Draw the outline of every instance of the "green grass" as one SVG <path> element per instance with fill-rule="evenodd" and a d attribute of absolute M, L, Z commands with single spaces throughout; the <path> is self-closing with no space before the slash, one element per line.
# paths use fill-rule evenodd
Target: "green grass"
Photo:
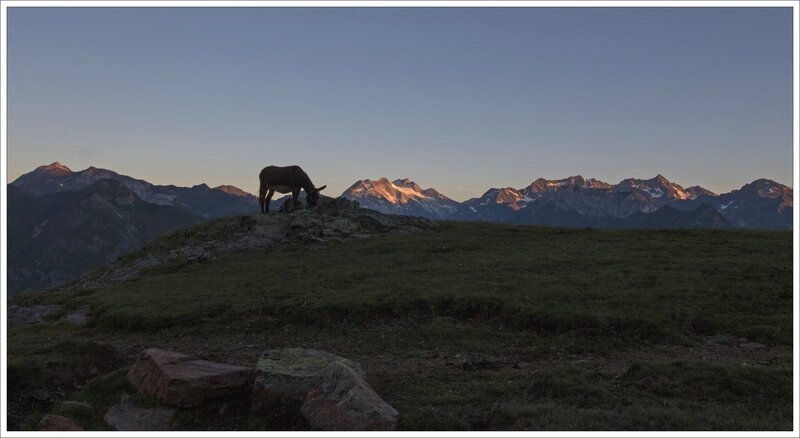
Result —
<path fill-rule="evenodd" d="M 436 232 L 379 235 L 325 247 L 297 244 L 264 253 L 226 254 L 209 263 L 177 264 L 153 270 L 136 281 L 73 294 L 22 295 L 17 302 L 59 302 L 73 308 L 88 303 L 95 309 L 90 326 L 85 329 L 18 327 L 9 332 L 9 355 L 15 362 L 42 356 L 31 345 L 63 342 L 77 333 L 88 341 L 124 346 L 128 365 L 140 349 L 158 345 L 216 360 L 253 364 L 260 349 L 297 346 L 329 350 L 362 362 L 376 391 L 400 411 L 402 429 L 689 430 L 791 429 L 792 261 L 791 232 L 697 231 L 603 231 L 444 222 Z M 196 412 L 181 413 L 180 424 L 189 429 L 238 428 L 230 421 Z M 737 349 L 736 337 L 768 344 L 769 349 L 751 357 Z M 735 341 L 718 351 L 704 347 L 705 335 L 730 335 Z M 20 394 L 40 384 L 34 367 L 21 367 L 30 370 Z M 240 427 L 255 429 L 267 426 L 246 416 L 236 417 Z M 161 251 L 181 240 L 171 236 L 150 247 Z M 91 398 L 90 384 L 83 388 L 83 397 Z"/>
<path fill-rule="evenodd" d="M 480 319 L 515 328 L 554 332 L 577 331 L 593 335 L 629 336 L 643 338 L 675 337 L 692 333 L 691 320 L 701 318 L 710 321 L 714 330 L 749 337 L 762 342 L 791 344 L 791 307 L 778 297 L 791 290 L 791 244 L 788 233 L 682 231 L 678 232 L 632 232 L 568 230 L 457 224 L 444 231 L 414 235 L 385 235 L 324 249 L 298 244 L 270 254 L 234 254 L 211 264 L 186 265 L 155 272 L 137 282 L 120 285 L 74 299 L 97 307 L 98 325 L 106 329 L 153 330 L 210 319 L 293 321 L 306 324 L 367 323 L 376 318 L 451 316 L 460 320 Z"/>

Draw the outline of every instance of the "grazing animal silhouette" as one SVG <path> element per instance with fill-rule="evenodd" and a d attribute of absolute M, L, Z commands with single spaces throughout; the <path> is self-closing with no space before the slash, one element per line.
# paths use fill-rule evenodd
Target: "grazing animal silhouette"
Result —
<path fill-rule="evenodd" d="M 294 165 L 284 167 L 270 166 L 265 167 L 260 173 L 259 178 L 260 182 L 259 187 L 259 200 L 262 213 L 269 213 L 269 203 L 275 191 L 282 193 L 292 193 L 292 205 L 295 209 L 298 205 L 298 197 L 301 189 L 306 192 L 306 202 L 311 207 L 315 206 L 319 199 L 319 192 L 326 188 L 326 184 L 319 188 L 315 188 L 309 177 L 299 166 Z"/>

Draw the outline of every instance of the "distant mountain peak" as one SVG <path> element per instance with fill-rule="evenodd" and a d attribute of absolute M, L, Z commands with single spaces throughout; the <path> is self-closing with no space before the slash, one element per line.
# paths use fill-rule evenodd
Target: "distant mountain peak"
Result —
<path fill-rule="evenodd" d="M 39 166 L 36 170 L 43 170 L 49 172 L 68 173 L 72 173 L 71 169 L 64 165 L 59 162 L 54 162 L 48 165 Z"/>
<path fill-rule="evenodd" d="M 397 179 L 393 181 L 394 184 L 399 185 L 406 185 L 406 186 L 415 184 L 413 181 L 408 178 L 405 178 L 401 179 Z"/>
<path fill-rule="evenodd" d="M 743 186 L 738 190 L 733 191 L 732 193 L 751 193 L 761 198 L 773 199 L 776 198 L 785 198 L 787 206 L 792 204 L 793 189 L 789 187 L 769 179 L 762 178 L 754 181 Z"/>
<path fill-rule="evenodd" d="M 581 175 L 575 175 L 567 178 L 556 180 L 549 180 L 542 178 L 538 178 L 522 191 L 530 193 L 538 193 L 566 189 L 579 189 L 583 188 L 596 189 L 606 189 L 611 188 L 611 185 L 602 181 L 592 178 L 585 178 Z"/>
<path fill-rule="evenodd" d="M 221 185 L 213 188 L 213 190 L 218 190 L 231 195 L 245 197 L 252 195 L 235 186 L 231 185 Z"/>
<path fill-rule="evenodd" d="M 659 174 L 654 177 L 646 180 L 631 178 L 625 179 L 614 187 L 614 191 L 633 191 L 645 195 L 652 200 L 659 200 L 662 202 L 669 200 L 686 200 L 695 199 L 697 195 L 686 190 L 681 186 L 670 181 L 663 175 Z"/>
<path fill-rule="evenodd" d="M 456 210 L 458 203 L 450 199 L 432 188 L 423 189 L 409 178 L 397 179 L 391 182 L 385 176 L 375 180 L 366 179 L 357 181 L 343 192 L 341 196 L 347 199 L 358 201 L 362 206 L 386 213 L 408 214 L 439 219 L 443 219 Z"/>
<path fill-rule="evenodd" d="M 413 181 L 408 178 L 403 178 L 405 179 L 398 179 L 392 182 L 395 185 L 401 187 L 410 188 L 418 192 L 423 192 L 423 189 Z"/>
<path fill-rule="evenodd" d="M 718 194 L 702 187 L 697 185 L 689 187 L 684 190 L 695 197 L 704 196 L 702 195 L 709 196 L 718 196 Z"/>

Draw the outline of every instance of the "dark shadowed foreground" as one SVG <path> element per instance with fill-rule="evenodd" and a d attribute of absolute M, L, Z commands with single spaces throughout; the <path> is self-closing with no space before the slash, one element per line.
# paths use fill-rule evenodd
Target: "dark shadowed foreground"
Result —
<path fill-rule="evenodd" d="M 32 429 L 46 413 L 70 416 L 85 429 L 107 429 L 102 416 L 127 391 L 143 406 L 156 402 L 134 391 L 125 376 L 137 356 L 146 348 L 169 349 L 220 362 L 253 366 L 263 350 L 286 347 L 316 348 L 359 361 L 375 391 L 400 413 L 400 429 L 651 430 L 790 430 L 792 418 L 792 232 L 699 231 L 598 231 L 468 223 L 384 223 L 355 219 L 352 212 L 300 213 L 217 220 L 162 239 L 66 290 L 15 297 L 11 304 L 22 306 L 59 304 L 37 324 L 11 326 L 8 339 L 9 428 Z M 299 428 L 273 416 L 251 413 L 248 401 L 234 398 L 178 411 L 171 428 L 249 430 Z M 74 326 L 64 316 L 89 308 L 87 324 Z M 63 399 L 90 403 L 78 411 Z"/>

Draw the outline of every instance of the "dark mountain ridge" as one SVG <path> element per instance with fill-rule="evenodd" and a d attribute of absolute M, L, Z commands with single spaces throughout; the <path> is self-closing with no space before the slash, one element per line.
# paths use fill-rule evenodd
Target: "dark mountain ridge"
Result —
<path fill-rule="evenodd" d="M 61 284 L 89 270 L 97 268 L 139 247 L 159 235 L 178 230 L 203 221 L 202 217 L 193 214 L 178 206 L 153 204 L 143 201 L 135 192 L 119 181 L 108 179 L 102 179 L 81 190 L 34 195 L 24 192 L 13 186 L 8 186 L 8 287 L 11 294 L 29 288 L 47 287 Z"/>
<path fill-rule="evenodd" d="M 110 170 L 97 168 L 93 166 L 82 171 L 74 172 L 60 163 L 56 162 L 46 166 L 41 166 L 33 171 L 21 176 L 10 184 L 25 192 L 38 195 L 81 190 L 103 179 L 115 180 L 132 190 L 145 202 L 154 204 L 178 206 L 199 216 L 209 219 L 256 211 L 258 207 L 257 198 L 233 186 L 220 186 L 213 189 L 205 184 L 199 184 L 192 187 L 180 187 L 172 185 L 155 185 L 146 181 L 119 174 Z"/>

